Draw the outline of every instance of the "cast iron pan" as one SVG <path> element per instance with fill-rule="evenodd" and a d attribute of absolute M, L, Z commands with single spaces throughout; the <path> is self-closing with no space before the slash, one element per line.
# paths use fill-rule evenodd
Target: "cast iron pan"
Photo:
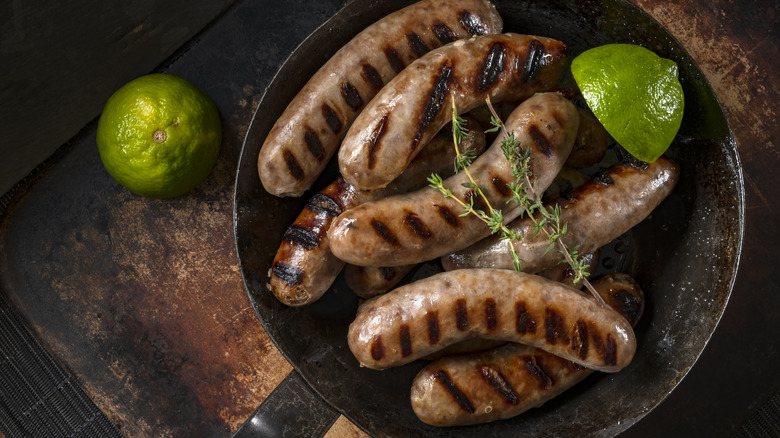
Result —
<path fill-rule="evenodd" d="M 622 250 L 622 270 L 635 276 L 647 294 L 647 309 L 637 330 L 638 351 L 631 365 L 617 374 L 596 374 L 542 407 L 509 420 L 479 426 L 438 429 L 423 424 L 414 415 L 408 402 L 412 378 L 423 365 L 422 361 L 382 372 L 361 368 L 346 346 L 346 334 L 358 301 L 340 278 L 319 302 L 304 308 L 286 308 L 266 288 L 267 272 L 284 232 L 300 211 L 306 198 L 334 179 L 334 166 L 300 199 L 279 199 L 264 192 L 255 168 L 259 149 L 271 126 L 304 83 L 337 50 L 363 28 L 411 1 L 353 1 L 315 32 L 288 58 L 265 92 L 247 134 L 239 164 L 235 192 L 235 236 L 240 267 L 250 300 L 265 330 L 304 380 L 329 404 L 371 435 L 385 436 L 613 436 L 633 425 L 664 399 L 686 375 L 706 345 L 727 304 L 736 273 L 743 234 L 744 197 L 742 176 L 735 144 L 721 108 L 704 77 L 685 50 L 660 25 L 635 6 L 620 0 L 494 1 L 505 22 L 504 30 L 553 37 L 566 42 L 575 55 L 588 48 L 607 43 L 636 43 L 677 62 L 686 99 L 683 122 L 677 138 L 667 154 L 682 165 L 681 179 L 673 194 L 647 219 L 622 239 L 631 244 Z"/>

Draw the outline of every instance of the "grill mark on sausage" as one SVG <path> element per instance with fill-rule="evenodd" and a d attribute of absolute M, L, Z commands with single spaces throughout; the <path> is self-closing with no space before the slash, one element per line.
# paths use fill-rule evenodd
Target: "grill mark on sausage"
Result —
<path fill-rule="evenodd" d="M 322 193 L 317 193 L 309 199 L 306 205 L 307 208 L 316 212 L 320 212 L 332 217 L 336 217 L 344 211 L 339 204 L 331 197 Z"/>
<path fill-rule="evenodd" d="M 473 202 L 473 206 L 474 210 L 486 212 L 490 208 L 485 204 L 484 200 L 481 196 L 477 195 L 473 189 L 469 189 L 465 194 L 464 198 L 467 205 Z"/>
<path fill-rule="evenodd" d="M 498 322 L 496 303 L 494 299 L 489 298 L 484 301 L 485 309 L 485 323 L 488 330 L 492 331 L 496 329 Z"/>
<path fill-rule="evenodd" d="M 408 32 L 406 35 L 408 44 L 409 46 L 418 58 L 423 56 L 430 50 L 420 36 L 414 32 Z"/>
<path fill-rule="evenodd" d="M 286 230 L 283 236 L 283 240 L 288 242 L 296 246 L 306 249 L 311 249 L 319 247 L 321 240 L 321 236 L 315 231 L 295 225 L 293 225 Z"/>
<path fill-rule="evenodd" d="M 560 126 L 565 126 L 567 122 L 566 121 L 565 117 L 558 111 L 553 111 L 552 114 L 553 120 Z"/>
<path fill-rule="evenodd" d="M 642 303 L 639 298 L 624 289 L 613 291 L 611 291 L 609 305 L 615 309 L 633 325 L 637 322 L 642 312 Z"/>
<path fill-rule="evenodd" d="M 341 89 L 341 94 L 344 100 L 351 109 L 356 112 L 363 106 L 363 100 L 359 94 L 357 90 L 352 84 L 348 82 L 343 82 Z"/>
<path fill-rule="evenodd" d="M 371 346 L 371 355 L 374 360 L 377 361 L 381 360 L 384 356 L 384 349 L 382 340 L 381 336 L 375 336 L 372 341 Z"/>
<path fill-rule="evenodd" d="M 407 211 L 403 220 L 403 222 L 413 234 L 424 239 L 430 238 L 432 234 L 429 228 L 425 224 L 419 217 L 415 212 Z"/>
<path fill-rule="evenodd" d="M 371 226 L 380 237 L 391 245 L 396 247 L 400 245 L 396 235 L 392 232 L 390 228 L 388 227 L 382 222 L 376 219 L 371 219 Z"/>
<path fill-rule="evenodd" d="M 391 47 L 386 47 L 384 51 L 386 58 L 393 69 L 396 73 L 400 73 L 405 67 L 403 62 L 400 58 L 396 50 Z"/>
<path fill-rule="evenodd" d="M 573 329 L 573 333 L 571 335 L 571 344 L 572 348 L 582 360 L 587 359 L 589 347 L 588 326 L 584 320 L 578 319 Z"/>
<path fill-rule="evenodd" d="M 456 325 L 459 331 L 465 331 L 469 326 L 467 304 L 465 299 L 458 299 L 455 304 Z"/>
<path fill-rule="evenodd" d="M 614 184 L 614 180 L 611 176 L 604 172 L 599 172 L 591 178 L 591 182 L 598 184 L 608 187 Z"/>
<path fill-rule="evenodd" d="M 443 205 L 437 205 L 437 210 L 439 214 L 446 223 L 453 227 L 458 226 L 458 217 L 447 207 Z"/>
<path fill-rule="evenodd" d="M 491 178 L 491 182 L 496 190 L 503 196 L 506 197 L 510 195 L 511 191 L 506 181 L 500 176 L 495 175 Z"/>
<path fill-rule="evenodd" d="M 510 384 L 500 371 L 493 368 L 487 365 L 482 365 L 480 368 L 480 374 L 503 398 L 508 404 L 515 405 L 518 403 L 519 399 L 517 395 Z"/>
<path fill-rule="evenodd" d="M 395 277 L 396 273 L 396 269 L 393 267 L 380 267 L 380 273 L 385 280 L 389 281 Z"/>
<path fill-rule="evenodd" d="M 302 269 L 282 262 L 275 262 L 272 267 L 272 271 L 273 275 L 280 279 L 287 285 L 292 286 L 297 285 L 302 283 L 304 273 Z"/>
<path fill-rule="evenodd" d="M 460 408 L 468 413 L 473 414 L 475 410 L 474 406 L 468 398 L 457 386 L 452 380 L 446 371 L 440 369 L 433 373 L 435 380 L 440 383 L 453 398 Z"/>
<path fill-rule="evenodd" d="M 364 63 L 362 66 L 364 77 L 367 83 L 374 89 L 378 91 L 383 87 L 384 83 L 381 76 L 378 72 L 372 65 L 368 63 Z"/>
<path fill-rule="evenodd" d="M 542 66 L 542 62 L 546 54 L 544 46 L 540 41 L 535 39 L 530 42 L 529 47 L 528 55 L 524 69 L 522 78 L 524 83 L 528 82 L 536 77 Z"/>
<path fill-rule="evenodd" d="M 331 130 L 334 134 L 338 134 L 342 127 L 341 121 L 335 111 L 327 104 L 323 104 L 321 107 L 322 114 L 327 124 Z"/>
<path fill-rule="evenodd" d="M 537 361 L 535 356 L 525 356 L 524 359 L 525 367 L 533 376 L 537 378 L 539 382 L 542 389 L 546 390 L 550 388 L 553 383 L 552 379 L 549 375 L 544 369 Z"/>
<path fill-rule="evenodd" d="M 409 325 L 405 324 L 402 324 L 399 330 L 399 338 L 401 349 L 401 353 L 402 357 L 407 357 L 413 353 L 412 344 Z"/>
<path fill-rule="evenodd" d="M 427 312 L 425 316 L 428 332 L 428 340 L 430 345 L 434 345 L 438 343 L 440 339 L 440 332 L 439 327 L 438 312 L 435 311 L 431 312 Z"/>
<path fill-rule="evenodd" d="M 537 125 L 531 124 L 528 128 L 528 133 L 532 140 L 538 148 L 546 157 L 551 158 L 555 149 L 554 146 Z"/>
<path fill-rule="evenodd" d="M 484 35 L 485 31 L 481 25 L 481 20 L 473 15 L 469 12 L 465 10 L 459 12 L 459 22 L 468 33 L 474 36 Z"/>
<path fill-rule="evenodd" d="M 325 157 L 325 151 L 319 138 L 316 132 L 310 128 L 306 127 L 304 133 L 304 140 L 309 151 L 318 161 L 322 161 Z"/>
<path fill-rule="evenodd" d="M 504 68 L 504 63 L 506 56 L 506 49 L 504 45 L 500 43 L 496 43 L 491 46 L 488 54 L 483 62 L 482 68 L 477 78 L 476 85 L 476 91 L 480 93 L 487 91 L 495 85 L 499 78 Z"/>
<path fill-rule="evenodd" d="M 610 333 L 606 338 L 606 345 L 604 359 L 604 364 L 614 366 L 617 364 L 617 344 L 615 340 Z"/>
<path fill-rule="evenodd" d="M 545 319 L 544 323 L 545 329 L 545 336 L 548 343 L 554 345 L 560 342 L 565 344 L 569 343 L 569 338 L 564 323 L 564 319 L 560 313 L 549 307 L 545 309 Z"/>
<path fill-rule="evenodd" d="M 410 151 L 410 156 L 416 151 L 420 141 L 426 129 L 431 123 L 442 108 L 443 101 L 446 96 L 451 82 L 453 78 L 452 71 L 452 63 L 448 61 L 442 64 L 439 68 L 439 72 L 434 81 L 434 85 L 429 93 L 428 99 L 420 116 L 415 136 Z"/>
<path fill-rule="evenodd" d="M 381 146 L 381 141 L 387 129 L 388 121 L 388 116 L 386 113 L 379 121 L 369 137 L 368 158 L 368 167 L 373 170 L 377 162 L 376 155 Z"/>
<path fill-rule="evenodd" d="M 305 173 L 296 158 L 293 154 L 289 149 L 285 149 L 282 154 L 286 165 L 290 175 L 296 180 L 301 181 L 305 179 Z"/>
<path fill-rule="evenodd" d="M 432 31 L 441 43 L 443 45 L 445 45 L 456 40 L 457 36 L 446 24 L 439 20 L 435 20 L 433 24 Z"/>
<path fill-rule="evenodd" d="M 536 334 L 536 322 L 527 310 L 524 302 L 516 302 L 515 306 L 516 320 L 516 331 L 520 334 Z"/>

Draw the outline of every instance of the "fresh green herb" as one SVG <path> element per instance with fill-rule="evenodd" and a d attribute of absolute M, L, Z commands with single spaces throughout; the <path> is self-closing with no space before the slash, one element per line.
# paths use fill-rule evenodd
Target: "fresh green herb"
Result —
<path fill-rule="evenodd" d="M 512 195 L 510 202 L 516 202 L 528 218 L 533 222 L 533 238 L 543 234 L 549 243 L 545 254 L 557 247 L 563 258 L 562 263 L 568 263 L 575 275 L 574 283 L 582 282 L 602 305 L 604 302 L 587 279 L 589 266 L 576 248 L 568 248 L 562 239 L 567 230 L 567 224 L 561 220 L 560 206 L 546 206 L 542 203 L 541 194 L 535 190 L 532 178 L 530 149 L 522 146 L 513 133 L 507 131 L 488 98 L 487 103 L 492 115 L 491 120 L 493 127 L 485 132 L 504 132 L 501 147 L 505 157 L 512 164 L 512 175 L 517 180 L 509 185 Z M 513 243 L 524 238 L 523 234 L 504 225 L 502 212 L 493 208 L 486 196 L 484 191 L 474 179 L 468 169 L 474 157 L 461 154 L 458 145 L 468 133 L 463 118 L 459 116 L 453 100 L 452 105 L 452 120 L 453 139 L 456 151 L 455 168 L 456 172 L 464 172 L 469 180 L 462 186 L 474 190 L 474 194 L 467 203 L 454 196 L 451 190 L 444 186 L 442 178 L 434 173 L 428 179 L 429 185 L 439 190 L 445 198 L 452 198 L 465 209 L 461 216 L 473 214 L 486 223 L 492 233 L 507 241 L 515 270 L 522 271 L 522 261 Z M 476 210 L 474 206 L 475 197 L 480 197 L 488 211 Z"/>

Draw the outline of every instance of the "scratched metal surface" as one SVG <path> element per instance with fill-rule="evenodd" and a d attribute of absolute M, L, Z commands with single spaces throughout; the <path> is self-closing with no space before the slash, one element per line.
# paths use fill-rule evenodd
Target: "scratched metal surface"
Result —
<path fill-rule="evenodd" d="M 94 123 L 87 126 L 12 193 L 11 204 L 0 225 L 0 291 L 9 297 L 45 346 L 127 436 L 223 436 L 236 429 L 291 369 L 262 331 L 246 298 L 233 251 L 231 196 L 238 151 L 257 100 L 282 61 L 304 37 L 345 2 L 296 1 L 289 4 L 239 4 L 192 41 L 163 70 L 191 78 L 218 102 L 226 132 L 223 151 L 215 173 L 198 190 L 185 198 L 165 202 L 140 199 L 124 192 L 103 172 L 94 150 Z M 774 347 L 780 331 L 776 322 L 780 300 L 775 251 L 780 242 L 776 227 L 780 220 L 777 204 L 778 128 L 777 124 L 779 91 L 778 4 L 772 0 L 749 2 L 718 0 L 704 4 L 694 0 L 635 0 L 678 39 L 708 78 L 733 131 L 745 175 L 746 233 L 734 292 L 716 332 L 691 372 L 660 406 L 622 435 L 627 436 L 727 436 L 779 389 L 780 352 Z M 335 438 L 364 435 L 341 417 L 326 436 Z"/>

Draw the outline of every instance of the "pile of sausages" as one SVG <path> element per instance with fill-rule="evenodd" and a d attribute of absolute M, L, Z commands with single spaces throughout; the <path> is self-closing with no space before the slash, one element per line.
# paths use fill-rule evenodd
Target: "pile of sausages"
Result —
<path fill-rule="evenodd" d="M 530 176 L 534 192 L 560 208 L 568 229 L 563 241 L 598 262 L 598 250 L 640 222 L 674 189 L 680 167 L 666 157 L 649 164 L 626 158 L 590 178 L 574 168 L 592 167 L 604 160 L 608 136 L 594 116 L 565 97 L 577 94 L 564 85 L 569 63 L 565 44 L 545 37 L 502 32 L 503 22 L 495 7 L 485 0 L 424 0 L 385 17 L 360 33 L 319 70 L 292 101 L 267 136 L 258 159 L 258 171 L 265 190 L 277 196 L 299 196 L 308 190 L 336 152 L 341 176 L 313 196 L 285 234 L 269 272 L 269 288 L 286 306 L 304 306 L 321 298 L 342 270 L 349 285 L 364 299 L 347 334 L 350 349 L 361 365 L 379 370 L 435 357 L 413 380 L 411 396 L 412 407 L 421 421 L 438 426 L 474 424 L 512 417 L 542 404 L 594 371 L 615 372 L 630 364 L 637 347 L 633 329 L 645 305 L 642 290 L 627 274 L 613 274 L 592 281 L 605 306 L 574 286 L 556 251 L 546 251 L 550 242 L 532 232 L 532 222 L 511 199 L 512 168 L 500 145 L 510 133 L 530 154 Z M 502 213 L 506 226 L 523 231 L 526 237 L 513 243 L 523 261 L 523 272 L 514 272 L 507 240 L 500 240 L 476 215 L 465 215 L 457 200 L 486 211 L 485 199 Z M 453 103 L 460 113 L 466 113 L 470 134 L 457 148 L 477 156 L 468 169 L 481 186 L 486 199 L 476 195 L 464 172 L 453 174 L 455 150 L 449 125 Z M 440 258 L 444 272 L 392 289 L 419 263 Z M 504 128 L 487 148 L 485 99 L 503 111 Z M 454 194 L 448 199 L 425 180 L 433 172 L 446 177 L 442 184 Z"/>

